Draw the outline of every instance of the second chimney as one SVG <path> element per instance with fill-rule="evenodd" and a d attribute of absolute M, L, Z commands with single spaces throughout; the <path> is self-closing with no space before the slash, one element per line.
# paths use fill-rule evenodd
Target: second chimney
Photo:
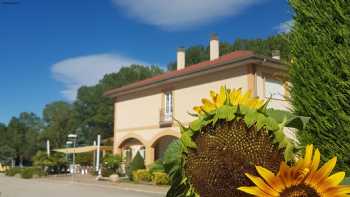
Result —
<path fill-rule="evenodd" d="M 181 47 L 182 48 L 178 48 L 177 53 L 177 70 L 179 70 L 185 68 L 185 48 Z"/>
<path fill-rule="evenodd" d="M 210 60 L 214 60 L 218 58 L 219 58 L 219 40 L 217 35 L 216 34 L 212 34 L 210 42 Z"/>

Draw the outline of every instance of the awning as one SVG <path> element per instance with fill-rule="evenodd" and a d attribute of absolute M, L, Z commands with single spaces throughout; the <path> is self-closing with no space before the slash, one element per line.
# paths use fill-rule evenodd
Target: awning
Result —
<path fill-rule="evenodd" d="M 70 148 L 54 149 L 53 151 L 57 152 L 66 153 L 83 153 L 97 151 L 97 146 L 85 146 L 83 147 Z M 111 146 L 100 146 L 100 150 L 103 151 L 112 151 L 113 149 L 113 147 Z"/>

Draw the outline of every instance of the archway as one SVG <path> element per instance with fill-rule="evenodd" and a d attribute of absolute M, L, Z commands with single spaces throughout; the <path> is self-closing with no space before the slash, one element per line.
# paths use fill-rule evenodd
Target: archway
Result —
<path fill-rule="evenodd" d="M 178 139 L 178 137 L 174 135 L 164 135 L 155 140 L 152 146 L 154 149 L 154 159 L 155 161 L 163 158 L 164 154 L 170 143 L 177 139 Z"/>
<path fill-rule="evenodd" d="M 123 161 L 128 165 L 136 155 L 138 151 L 140 153 L 143 158 L 145 158 L 145 144 L 142 143 L 139 139 L 135 138 L 127 138 L 120 143 L 119 148 L 121 149 Z"/>

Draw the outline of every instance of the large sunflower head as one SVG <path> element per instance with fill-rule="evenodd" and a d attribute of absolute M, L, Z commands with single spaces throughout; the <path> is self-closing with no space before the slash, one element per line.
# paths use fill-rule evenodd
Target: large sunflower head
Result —
<path fill-rule="evenodd" d="M 183 189 L 187 196 L 193 196 L 198 195 L 206 197 L 212 197 L 220 195 L 221 197 L 242 196 L 248 195 L 236 189 L 239 186 L 252 183 L 245 175 L 246 172 L 256 175 L 258 175 L 255 169 L 256 165 L 263 166 L 274 172 L 278 171 L 280 162 L 286 159 L 290 159 L 293 148 L 293 144 L 284 136 L 283 130 L 284 124 L 277 121 L 273 118 L 269 116 L 266 109 L 267 103 L 260 99 L 253 97 L 249 91 L 245 93 L 238 89 L 228 89 L 222 86 L 219 93 L 212 91 L 210 92 L 211 100 L 207 99 L 202 99 L 203 105 L 195 108 L 197 112 L 197 119 L 192 122 L 188 127 L 183 127 L 181 139 L 183 156 L 182 158 L 181 167 L 177 169 L 175 179 L 173 182 L 171 191 Z"/>
<path fill-rule="evenodd" d="M 330 176 L 331 173 L 336 163 L 336 156 L 327 162 L 319 169 L 320 157 L 320 153 L 318 149 L 313 152 L 313 145 L 307 145 L 306 150 L 305 157 L 301 159 L 293 166 L 289 166 L 283 162 L 281 163 L 279 171 L 276 176 L 272 171 L 260 166 L 255 167 L 257 171 L 262 178 L 246 173 L 246 176 L 257 186 L 249 187 L 244 186 L 237 189 L 252 195 L 263 197 L 305 197 L 334 197 L 349 196 L 346 194 L 350 194 L 350 186 L 342 186 L 338 185 L 344 180 L 345 172 L 338 172 Z"/>

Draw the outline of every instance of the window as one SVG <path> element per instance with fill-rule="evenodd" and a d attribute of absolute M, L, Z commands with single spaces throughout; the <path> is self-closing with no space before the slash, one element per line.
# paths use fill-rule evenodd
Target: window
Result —
<path fill-rule="evenodd" d="M 284 86 L 282 81 L 270 79 L 267 79 L 265 83 L 265 97 L 271 97 L 273 99 L 277 99 L 284 100 Z"/>
<path fill-rule="evenodd" d="M 170 92 L 166 92 L 165 95 L 165 102 L 164 111 L 166 118 L 167 120 L 167 118 L 171 118 L 173 110 L 173 104 L 172 106 L 173 100 L 172 93 Z"/>

